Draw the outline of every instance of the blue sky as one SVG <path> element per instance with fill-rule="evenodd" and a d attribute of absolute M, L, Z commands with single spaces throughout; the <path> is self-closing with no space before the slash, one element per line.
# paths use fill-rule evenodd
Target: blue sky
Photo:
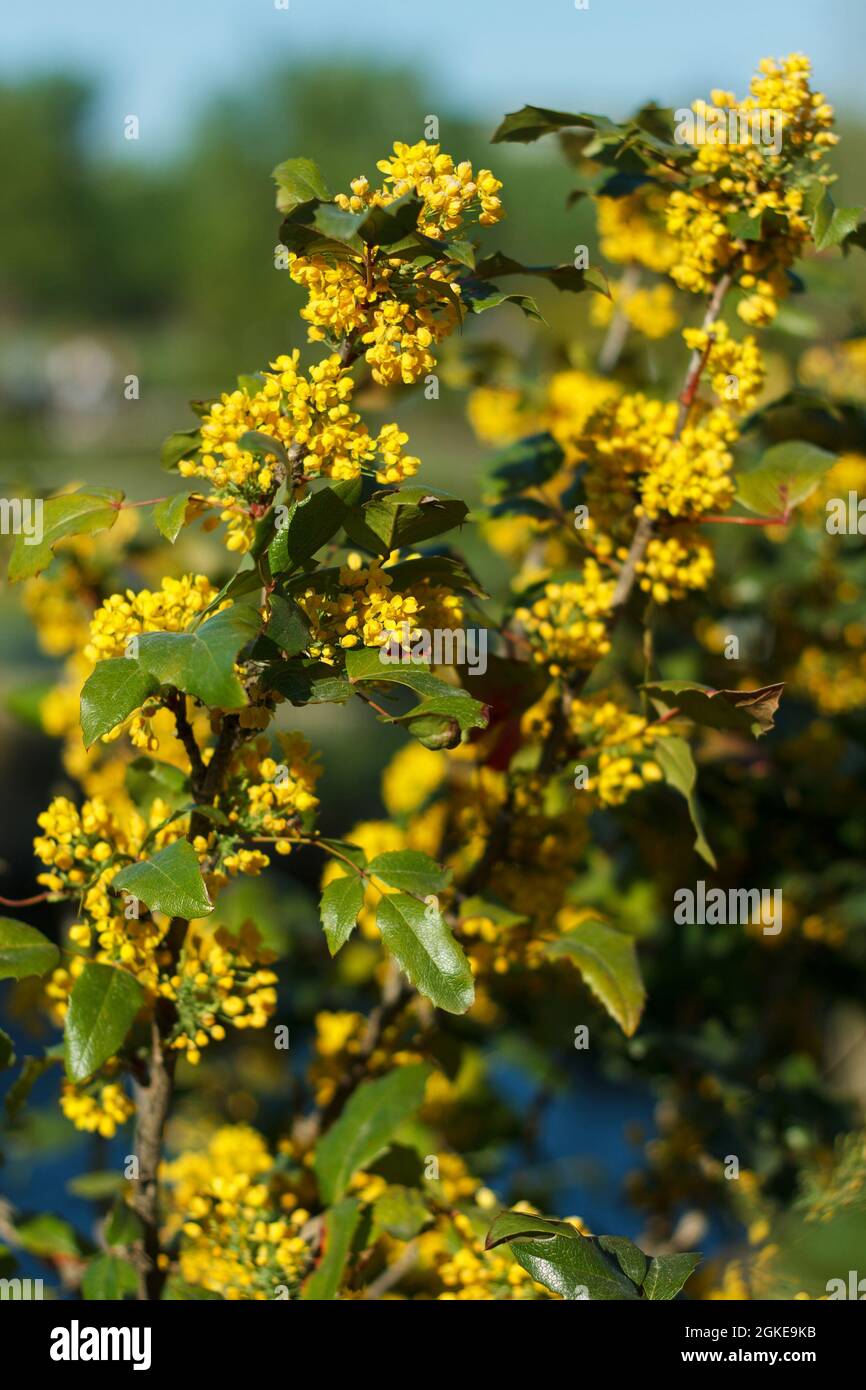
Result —
<path fill-rule="evenodd" d="M 839 108 L 866 113 L 866 85 L 862 78 L 862 56 L 866 47 L 865 0 L 727 0 L 710 5 L 688 0 L 589 0 L 589 10 L 578 10 L 572 0 L 288 0 L 80 0 L 42 0 L 36 5 L 7 5 L 0 48 L 0 76 L 59 69 L 87 74 L 99 81 L 104 94 L 93 135 L 104 146 L 120 140 L 123 116 L 134 112 L 141 121 L 141 153 L 164 154 L 181 142 L 191 120 L 209 96 L 260 80 L 276 62 L 376 57 L 412 63 L 426 74 L 430 93 L 493 124 L 502 112 L 527 102 L 570 109 L 603 109 L 620 116 L 640 99 L 654 97 L 676 106 L 716 85 L 742 92 L 758 57 L 800 49 L 812 57 L 819 83 Z"/>

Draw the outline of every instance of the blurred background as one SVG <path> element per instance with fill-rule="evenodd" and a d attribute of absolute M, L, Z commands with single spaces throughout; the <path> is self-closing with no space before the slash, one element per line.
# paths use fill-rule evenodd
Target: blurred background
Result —
<path fill-rule="evenodd" d="M 431 7 L 390 0 L 361 5 L 349 0 L 156 0 L 134 8 L 100 0 L 74 6 L 45 0 L 37 7 L 8 7 L 0 55 L 0 159 L 4 172 L 0 261 L 0 494 L 19 488 L 54 491 L 73 482 L 112 483 L 140 500 L 172 489 L 158 465 L 161 439 L 193 424 L 186 401 L 209 398 L 305 339 L 301 291 L 273 266 L 278 225 L 269 171 L 278 161 L 300 153 L 315 157 L 333 189 L 374 168 L 395 139 L 417 141 L 429 115 L 437 116 L 443 148 L 491 168 L 503 181 L 507 219 L 486 242 L 532 263 L 571 260 L 574 244 L 595 242 L 587 201 L 566 207 L 573 176 L 551 140 L 532 146 L 488 146 L 502 114 L 528 103 L 621 116 L 649 100 L 680 106 L 718 86 L 743 92 L 759 57 L 803 50 L 839 115 L 838 204 L 856 202 L 866 155 L 866 93 L 859 68 L 866 38 L 866 8 L 857 0 L 783 0 L 685 8 L 676 0 L 594 0 L 583 10 L 568 0 L 443 0 Z M 604 1082 L 584 1071 L 582 1081 L 547 1095 L 531 1145 L 505 1139 L 490 1180 L 503 1197 L 532 1185 L 557 1212 L 580 1212 L 594 1227 L 636 1236 L 643 1220 L 625 1201 L 621 1184 L 632 1162 L 625 1126 L 655 1127 L 652 1092 L 623 1073 Z M 18 595 L 0 594 L 0 820 L 3 893 L 14 898 L 32 892 L 36 868 L 29 849 L 36 817 L 54 791 L 69 791 L 56 746 L 30 717 L 56 666 L 40 651 Z M 382 814 L 377 773 L 393 750 L 393 736 L 356 711 L 330 707 L 297 719 L 324 751 L 323 830 L 343 835 L 354 820 Z M 409 391 L 387 407 L 407 429 L 428 481 L 478 501 L 482 452 L 465 421 L 465 397 L 446 370 L 438 402 Z M 48 1103 L 26 1133 L 8 1144 L 0 1186 L 15 1202 L 87 1220 L 86 1195 L 64 1186 L 73 1149 L 88 1167 L 85 1143 Z M 299 859 L 292 879 L 276 878 L 230 908 L 240 921 L 249 905 L 304 963 L 318 951 L 314 867 Z M 501 1037 L 491 1058 L 490 1081 L 506 1106 L 525 1113 L 539 1093 L 532 1059 L 515 1041 Z M 552 291 L 537 296 L 564 356 L 586 312 Z M 505 309 L 481 333 L 531 356 L 533 330 L 515 309 Z M 227 1072 L 213 1071 L 211 1094 L 237 1089 L 236 1115 L 259 1121 L 236 1054 Z M 293 1013 L 308 1017 L 316 1005 L 340 1006 L 339 987 L 320 983 L 292 994 Z M 496 559 L 476 556 L 484 578 L 497 580 Z M 0 1021 L 20 1040 L 21 1023 L 0 1006 Z M 218 549 L 189 555 L 190 564 L 207 568 Z M 839 298 L 864 284 L 858 264 Z M 27 919 L 50 927 L 58 920 L 42 908 Z M 138 378 L 138 398 L 128 399 L 128 377 Z"/>

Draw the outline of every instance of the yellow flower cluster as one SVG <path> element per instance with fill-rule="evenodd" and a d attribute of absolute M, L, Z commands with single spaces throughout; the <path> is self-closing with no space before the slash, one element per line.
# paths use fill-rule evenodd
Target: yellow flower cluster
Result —
<path fill-rule="evenodd" d="M 130 589 L 110 596 L 95 612 L 90 624 L 90 638 L 83 655 L 92 662 L 125 655 L 129 638 L 145 633 L 160 631 L 181 632 L 213 601 L 217 591 L 206 576 L 189 574 L 177 579 L 164 577 L 158 591 L 142 590 L 137 593 Z"/>
<path fill-rule="evenodd" d="M 320 1011 L 315 1018 L 316 1036 L 314 1046 L 315 1055 L 309 1069 L 309 1078 L 313 1087 L 316 1105 L 321 1108 L 328 1105 L 347 1070 L 361 1051 L 367 1027 L 367 1018 L 361 1013 L 345 1011 L 338 1012 Z M 378 1076 L 394 1068 L 422 1060 L 421 1054 L 399 1046 L 401 1027 L 399 1019 L 384 1029 L 374 1051 L 365 1062 L 365 1076 Z"/>
<path fill-rule="evenodd" d="M 801 357 L 798 368 L 800 378 L 807 385 L 820 388 L 837 399 L 848 399 L 860 402 L 866 401 L 866 337 L 860 337 L 829 345 L 817 344 L 809 348 Z"/>
<path fill-rule="evenodd" d="M 720 407 L 693 414 L 693 419 L 675 440 L 678 405 L 673 402 L 659 402 L 636 392 L 600 409 L 588 422 L 583 448 L 590 468 L 586 486 L 591 515 L 612 529 L 634 514 L 658 518 L 661 514 L 689 520 L 716 509 L 725 510 L 733 503 L 734 487 L 731 475 L 733 459 L 729 446 L 738 436 L 728 411 Z"/>
<path fill-rule="evenodd" d="M 241 823 L 248 831 L 277 837 L 276 851 L 281 854 L 289 854 L 291 846 L 284 836 L 288 830 L 298 825 L 300 817 L 316 808 L 319 803 L 314 791 L 321 769 L 307 739 L 298 733 L 278 735 L 283 761 L 277 762 L 270 755 L 270 741 L 263 737 L 241 751 L 238 775 L 230 784 L 229 795 L 236 803 L 229 813 L 231 823 Z"/>
<path fill-rule="evenodd" d="M 602 805 L 614 806 L 624 803 L 632 792 L 662 780 L 663 774 L 653 755 L 655 744 L 669 733 L 665 725 L 653 725 L 645 718 L 620 707 L 614 701 L 603 698 L 597 701 L 574 701 L 569 712 L 569 724 L 581 747 L 582 752 L 594 755 L 597 761 L 597 770 L 587 781 L 586 790 L 594 794 Z"/>
<path fill-rule="evenodd" d="M 427 236 L 438 238 L 459 228 L 468 215 L 476 213 L 479 225 L 494 225 L 503 216 L 501 200 L 498 195 L 502 185 L 488 169 L 482 169 L 475 175 L 469 160 L 455 164 L 452 156 L 443 152 L 438 144 L 422 140 L 413 145 L 394 141 L 392 155 L 377 162 L 377 169 L 386 176 L 382 189 L 373 190 L 364 176 L 352 181 L 351 195 L 337 195 L 336 202 L 345 209 L 356 213 L 373 206 L 386 206 L 410 193 L 424 203 L 419 215 L 418 228 Z"/>
<path fill-rule="evenodd" d="M 61 1089 L 60 1104 L 63 1114 L 80 1130 L 90 1133 L 98 1133 L 102 1138 L 111 1139 L 135 1112 L 135 1105 L 119 1084 L 113 1082 L 101 1085 L 84 1086 L 64 1081 Z"/>
<path fill-rule="evenodd" d="M 690 328 L 683 331 L 684 342 L 692 350 L 706 355 L 704 372 L 717 398 L 736 411 L 754 410 L 764 386 L 765 372 L 763 358 L 755 338 L 750 334 L 740 341 L 731 338 L 729 327 L 722 321 L 713 326 L 712 334 L 702 329 Z"/>
<path fill-rule="evenodd" d="M 675 305 L 674 293 L 670 285 L 662 283 L 648 288 L 632 288 L 623 280 L 611 284 L 611 299 L 600 295 L 594 296 L 590 311 L 591 322 L 597 326 L 603 327 L 608 325 L 616 312 L 621 311 L 631 326 L 639 333 L 652 340 L 664 338 L 676 329 L 680 321 Z"/>
<path fill-rule="evenodd" d="M 401 639 L 407 634 L 410 643 L 418 638 L 422 618 L 426 629 L 458 627 L 464 616 L 460 598 L 426 579 L 415 583 L 402 593 L 393 591 L 393 578 L 378 558 L 365 567 L 359 556 L 353 554 L 339 572 L 340 591 L 336 594 L 318 592 L 313 585 L 297 595 L 297 600 L 310 622 L 312 638 L 308 651 L 310 655 L 333 665 L 340 649 L 382 646 L 395 635 Z"/>
<path fill-rule="evenodd" d="M 273 954 L 263 949 L 258 931 L 251 923 L 245 923 L 237 938 L 223 928 L 215 930 L 192 928 L 188 931 L 176 973 L 159 984 L 159 994 L 174 1004 L 177 1014 L 177 1026 L 170 1045 L 174 1049 L 184 1052 L 187 1060 L 194 1065 L 199 1062 L 202 1050 L 212 1040 L 221 1041 L 226 1035 L 226 1024 L 241 1029 L 265 1027 L 276 1006 L 276 974 L 265 967 L 274 960 Z"/>
<path fill-rule="evenodd" d="M 804 192 L 788 183 L 791 161 L 820 166 L 810 174 L 819 182 L 830 182 L 820 165 L 828 147 L 838 139 L 832 132 L 833 111 L 821 93 L 813 93 L 809 86 L 810 62 L 804 55 L 794 54 L 779 61 L 764 59 L 751 83 L 750 95 L 738 103 L 731 92 L 713 91 L 710 105 L 702 101 L 692 103 L 695 113 L 709 122 L 725 121 L 735 132 L 736 139 L 716 141 L 712 125 L 707 128 L 708 138 L 695 146 L 694 173 L 713 177 L 691 190 L 673 189 L 669 196 L 666 215 L 667 229 L 679 243 L 679 256 L 669 272 L 680 287 L 698 293 L 709 291 L 721 272 L 735 265 L 737 284 L 747 293 L 737 309 L 745 323 L 756 325 L 771 323 L 788 288 L 786 271 L 809 238 L 809 222 L 803 214 Z M 740 212 L 754 218 L 772 212 L 775 226 L 765 229 L 760 241 L 739 241 L 727 224 L 727 217 Z M 781 147 L 778 154 L 771 143 L 761 143 L 761 116 L 781 122 Z"/>
<path fill-rule="evenodd" d="M 715 565 L 713 550 L 709 543 L 699 537 L 679 532 L 676 536 L 654 537 L 648 543 L 644 558 L 637 566 L 640 588 L 649 594 L 655 603 L 662 604 L 685 597 L 686 592 L 705 589 L 713 576 Z"/>
<path fill-rule="evenodd" d="M 546 583 L 541 596 L 516 610 L 515 619 L 520 623 L 532 645 L 534 661 L 545 665 L 554 677 L 569 669 L 591 667 L 611 649 L 607 623 L 615 584 L 614 580 L 605 578 L 598 563 L 590 558 L 585 563 L 580 579 Z"/>
<path fill-rule="evenodd" d="M 211 1291 L 230 1301 L 263 1301 L 294 1296 L 301 1278 L 311 1262 L 312 1252 L 299 1232 L 309 1215 L 289 1192 L 281 1192 L 272 1157 L 261 1135 L 245 1125 L 219 1128 L 202 1152 L 191 1151 L 162 1166 L 161 1175 L 167 1192 L 169 1230 L 180 1231 L 179 1270 L 185 1283 Z"/>
<path fill-rule="evenodd" d="M 666 206 L 666 195 L 664 190 L 652 185 L 645 185 L 640 189 L 621 198 L 602 196 L 596 200 L 597 222 L 601 252 L 607 260 L 622 264 L 637 263 L 654 272 L 667 273 L 678 255 L 676 245 L 667 234 L 664 221 Z"/>

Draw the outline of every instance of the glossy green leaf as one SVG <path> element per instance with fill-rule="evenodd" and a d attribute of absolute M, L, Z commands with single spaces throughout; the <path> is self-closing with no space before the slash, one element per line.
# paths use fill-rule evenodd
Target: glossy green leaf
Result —
<path fill-rule="evenodd" d="M 186 514 L 191 494 L 194 489 L 191 488 L 165 499 L 154 506 L 153 513 L 153 520 L 158 530 L 170 543 L 174 543 L 185 523 Z"/>
<path fill-rule="evenodd" d="M 86 1080 L 110 1057 L 118 1051 L 144 1002 L 144 989 L 140 982 L 126 971 L 107 964 L 88 961 L 74 984 L 64 1025 L 64 1052 L 66 1071 L 70 1081 L 79 1082 Z"/>
<path fill-rule="evenodd" d="M 141 668 L 160 684 L 170 686 L 196 697 L 209 707 L 227 710 L 239 709 L 247 702 L 245 692 L 233 669 L 239 650 L 260 631 L 261 617 L 257 610 L 249 605 L 235 604 L 209 618 L 194 630 L 180 633 L 162 632 L 147 633 L 138 638 L 138 660 Z"/>
<path fill-rule="evenodd" d="M 347 1198 L 328 1209 L 325 1215 L 323 1235 L 323 1250 L 316 1268 L 303 1284 L 300 1295 L 302 1300 L 328 1301 L 336 1299 L 354 1235 L 359 1223 L 361 1213 L 359 1203 L 353 1198 Z"/>
<path fill-rule="evenodd" d="M 363 903 L 364 893 L 363 883 L 358 875 L 350 872 L 343 876 L 335 879 L 325 887 L 320 899 L 320 914 L 330 954 L 334 956 L 345 943 L 353 930 Z"/>
<path fill-rule="evenodd" d="M 630 1301 L 640 1298 L 633 1282 L 624 1274 L 617 1261 L 600 1248 L 596 1240 L 583 1236 L 567 1223 L 550 1221 L 516 1212 L 504 1212 L 495 1221 L 488 1234 L 485 1249 L 492 1249 L 503 1243 L 508 1243 L 515 1259 L 536 1280 L 567 1300 Z"/>
<path fill-rule="evenodd" d="M 41 537 L 34 543 L 27 543 L 36 538 L 20 534 L 16 536 L 11 552 L 8 569 L 8 578 L 12 582 L 31 577 L 44 570 L 51 561 L 54 546 L 66 536 L 90 534 L 113 527 L 124 493 L 110 488 L 92 488 L 88 490 L 65 494 L 43 501 Z"/>
<path fill-rule="evenodd" d="M 277 209 L 285 214 L 291 213 L 299 205 L 316 200 L 327 202 L 331 197 L 325 180 L 318 166 L 313 160 L 303 157 L 297 157 L 284 160 L 273 169 L 272 176 L 277 185 L 276 202 Z"/>
<path fill-rule="evenodd" d="M 597 1238 L 599 1247 L 607 1253 L 614 1256 L 624 1274 L 638 1287 L 642 1284 L 648 1268 L 648 1258 L 641 1249 L 626 1237 L 602 1236 Z"/>
<path fill-rule="evenodd" d="M 657 1301 L 674 1299 L 681 1290 L 696 1267 L 701 1261 L 701 1254 L 689 1252 L 655 1257 L 651 1260 L 642 1286 L 644 1296 L 648 1299 Z"/>
<path fill-rule="evenodd" d="M 159 911 L 169 916 L 189 920 L 207 916 L 214 908 L 208 897 L 197 856 L 187 840 L 179 839 L 158 851 L 150 858 L 127 866 L 113 879 L 113 888 L 130 894 L 144 903 L 153 911 Z"/>
<path fill-rule="evenodd" d="M 361 508 L 360 513 L 347 513 L 344 522 L 345 530 L 355 542 L 386 556 L 393 550 L 417 543 L 445 533 L 462 523 L 468 513 L 468 508 L 462 500 L 440 491 L 435 494 L 427 488 L 413 486 L 376 494 Z"/>
<path fill-rule="evenodd" d="M 82 688 L 80 700 L 80 720 L 85 746 L 89 748 L 96 740 L 108 733 L 144 704 L 148 697 L 156 692 L 160 682 L 140 666 L 138 659 L 123 657 L 99 660 Z"/>
<path fill-rule="evenodd" d="M 451 871 L 443 868 L 428 855 L 416 850 L 384 851 L 368 863 L 367 871 L 391 887 L 407 893 L 425 895 L 438 893 L 450 883 Z"/>
<path fill-rule="evenodd" d="M 326 486 L 290 506 L 285 525 L 278 528 L 268 550 L 268 557 L 272 575 L 278 575 L 293 571 L 309 559 L 340 530 L 347 512 L 346 504 L 336 491 Z"/>
<path fill-rule="evenodd" d="M 201 435 L 200 428 L 174 432 L 161 445 L 160 459 L 163 470 L 170 472 L 177 472 L 179 462 L 197 452 L 201 445 Z"/>
<path fill-rule="evenodd" d="M 416 1112 L 422 1103 L 430 1068 L 423 1063 L 398 1068 L 379 1079 L 363 1082 L 353 1093 L 339 1117 L 320 1140 L 316 1149 L 314 1167 L 323 1201 L 330 1205 L 340 1200 L 355 1172 L 366 1167 L 386 1149 L 402 1124 Z"/>
<path fill-rule="evenodd" d="M 298 655 L 308 647 L 310 642 L 310 626 L 305 614 L 295 601 L 273 593 L 270 599 L 270 615 L 266 630 L 267 635 L 290 657 Z"/>
<path fill-rule="evenodd" d="M 474 983 L 469 965 L 461 946 L 456 941 L 435 902 L 423 903 L 401 893 L 382 896 L 377 911 L 377 924 L 386 948 L 397 961 L 412 985 L 436 1006 L 452 1014 L 464 1014 L 474 1002 Z"/>
<path fill-rule="evenodd" d="M 29 925 L 3 916 L 0 920 L 0 979 L 20 979 L 30 976 L 42 976 L 55 967 L 60 959 L 58 948 L 36 929 Z"/>
<path fill-rule="evenodd" d="M 638 1027 L 646 997 L 633 937 L 597 920 L 588 918 L 548 945 L 545 954 L 552 959 L 568 958 L 573 962 L 587 985 L 627 1036 L 632 1036 Z"/>

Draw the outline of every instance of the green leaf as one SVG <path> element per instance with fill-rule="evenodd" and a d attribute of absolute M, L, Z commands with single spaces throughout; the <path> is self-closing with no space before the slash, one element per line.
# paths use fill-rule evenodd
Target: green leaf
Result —
<path fill-rule="evenodd" d="M 276 166 L 272 172 L 272 176 L 277 185 L 276 203 L 277 209 L 285 214 L 293 212 L 295 208 L 307 202 L 316 201 L 328 202 L 332 197 L 318 165 L 312 160 L 302 157 L 286 159 Z"/>
<path fill-rule="evenodd" d="M 737 499 L 749 510 L 763 516 L 784 517 L 816 489 L 822 476 L 836 462 L 836 456 L 806 441 L 789 441 L 773 446 L 765 452 L 757 465 L 748 471 L 737 474 Z"/>
<path fill-rule="evenodd" d="M 373 1241 L 380 1231 L 402 1241 L 411 1240 L 430 1220 L 432 1214 L 418 1191 L 399 1185 L 389 1187 L 373 1205 Z"/>
<path fill-rule="evenodd" d="M 365 1168 L 386 1149 L 403 1123 L 418 1110 L 423 1100 L 426 1083 L 431 1070 L 426 1064 L 413 1064 L 396 1069 L 380 1079 L 363 1082 L 353 1093 L 341 1114 L 317 1145 L 314 1166 L 322 1198 L 328 1206 L 340 1200 L 356 1170 Z"/>
<path fill-rule="evenodd" d="M 538 487 L 556 474 L 563 465 L 564 455 L 562 448 L 551 434 L 544 432 L 520 439 L 496 456 L 490 471 L 490 477 L 496 485 L 500 496 L 513 496 L 522 492 L 526 489 Z"/>
<path fill-rule="evenodd" d="M 73 1227 L 66 1221 L 50 1213 L 44 1213 L 28 1219 L 16 1227 L 16 1235 L 22 1247 L 29 1253 L 39 1258 L 53 1258 L 59 1256 L 75 1257 L 81 1255 L 81 1243 Z"/>
<path fill-rule="evenodd" d="M 588 1299 L 594 1301 L 635 1300 L 640 1296 L 634 1284 L 622 1271 L 618 1263 L 602 1250 L 596 1240 L 583 1236 L 568 1224 L 515 1212 L 502 1212 L 488 1232 L 485 1248 L 491 1250 L 504 1243 L 509 1244 L 515 1259 L 536 1280 L 568 1300 Z"/>
<path fill-rule="evenodd" d="M 666 782 L 681 794 L 686 801 L 695 836 L 694 849 L 711 867 L 716 868 L 716 860 L 705 835 L 702 815 L 696 794 L 697 772 L 690 746 L 686 740 L 676 737 L 667 737 L 658 741 L 654 750 L 655 757 L 662 769 Z"/>
<path fill-rule="evenodd" d="M 158 798 L 165 801 L 169 807 L 175 810 L 188 803 L 190 799 L 187 775 L 180 769 L 171 764 L 160 762 L 146 755 L 140 755 L 127 766 L 125 777 L 125 787 L 136 807 L 144 812 L 149 812 L 154 800 Z"/>
<path fill-rule="evenodd" d="M 161 446 L 160 460 L 162 469 L 169 472 L 177 471 L 177 467 L 180 461 L 194 454 L 201 446 L 201 433 L 199 427 L 185 431 L 177 431 L 168 436 Z"/>
<path fill-rule="evenodd" d="M 598 1240 L 599 1247 L 608 1254 L 613 1254 L 627 1278 L 640 1288 L 648 1267 L 648 1257 L 631 1241 L 623 1237 L 601 1236 Z"/>
<path fill-rule="evenodd" d="M 650 698 L 669 708 L 677 709 L 680 714 L 698 724 L 720 730 L 730 730 L 759 737 L 773 728 L 774 719 L 784 687 L 783 683 L 748 691 L 730 690 L 719 690 L 689 681 L 669 680 L 647 683 L 640 687 Z"/>
<path fill-rule="evenodd" d="M 10 582 L 32 577 L 44 570 L 51 561 L 54 546 L 66 536 L 89 534 L 112 527 L 117 519 L 118 509 L 124 494 L 118 490 L 106 488 L 93 488 L 88 491 L 81 491 L 47 499 L 42 503 L 42 531 L 37 543 L 27 543 L 35 538 L 20 534 L 16 536 L 9 559 L 8 576 Z"/>
<path fill-rule="evenodd" d="M 463 500 L 442 492 L 434 493 L 424 487 L 405 487 L 398 490 L 377 493 L 361 508 L 360 513 L 347 513 L 344 522 L 346 532 L 356 543 L 385 555 L 394 550 L 418 543 L 449 531 L 462 523 L 469 511 Z"/>
<path fill-rule="evenodd" d="M 129 1247 L 141 1238 L 143 1230 L 141 1218 L 137 1215 L 119 1193 L 116 1197 L 111 1213 L 105 1226 L 104 1236 L 106 1244 L 111 1247 Z"/>
<path fill-rule="evenodd" d="M 411 729 L 413 721 L 430 714 L 454 720 L 461 731 L 486 726 L 487 718 L 483 705 L 460 686 L 454 686 L 434 675 L 427 666 L 420 663 L 393 663 L 381 661 L 381 648 L 355 648 L 346 653 L 346 673 L 352 685 L 368 681 L 378 683 L 395 683 L 407 687 L 422 697 L 420 703 L 405 713 L 394 717 L 395 722 L 408 723 Z"/>
<path fill-rule="evenodd" d="M 592 131 L 600 127 L 616 129 L 606 118 L 586 113 L 569 113 L 547 108 L 526 105 L 518 111 L 506 115 L 492 137 L 492 143 L 511 142 L 529 143 L 549 133 L 555 133 L 563 129 L 576 127 Z"/>
<path fill-rule="evenodd" d="M 306 616 L 295 601 L 275 593 L 270 598 L 270 617 L 267 624 L 266 633 L 288 656 L 296 656 L 305 650 L 310 642 L 310 627 Z"/>
<path fill-rule="evenodd" d="M 239 447 L 263 459 L 271 457 L 278 459 L 286 468 L 290 470 L 290 460 L 285 446 L 278 440 L 264 432 L 256 430 L 250 430 L 241 435 L 237 442 Z"/>
<path fill-rule="evenodd" d="M 190 488 L 167 498 L 155 505 L 153 511 L 153 518 L 155 524 L 160 533 L 173 545 L 184 525 L 189 500 L 194 489 Z"/>
<path fill-rule="evenodd" d="M 96 1301 L 121 1301 L 128 1295 L 136 1295 L 138 1284 L 135 1270 L 128 1260 L 112 1254 L 100 1254 L 90 1260 L 83 1277 L 81 1287 L 85 1300 Z"/>
<path fill-rule="evenodd" d="M 649 1300 L 670 1300 L 675 1298 L 701 1260 L 701 1254 L 692 1252 L 653 1257 L 651 1261 L 642 1286 L 644 1295 Z"/>
<path fill-rule="evenodd" d="M 293 704 L 302 705 L 313 703 L 344 703 L 353 694 L 351 684 L 341 673 L 325 663 L 309 661 L 302 663 L 280 661 L 269 665 L 262 673 L 263 688 L 277 691 Z"/>
<path fill-rule="evenodd" d="M 128 972 L 110 965 L 88 961 L 74 984 L 65 1021 L 64 1038 L 64 1053 L 66 1072 L 70 1080 L 77 1082 L 85 1081 L 110 1057 L 118 1051 L 144 1002 L 144 989 L 140 982 Z"/>
<path fill-rule="evenodd" d="M 126 892 L 143 902 L 153 911 L 159 911 L 169 916 L 189 920 L 207 916 L 214 908 L 208 897 L 197 856 L 187 839 L 179 839 L 159 851 L 149 859 L 131 864 L 122 870 L 113 880 L 113 889 Z"/>
<path fill-rule="evenodd" d="M 235 604 L 208 619 L 194 630 L 181 633 L 157 632 L 143 634 L 138 640 L 139 666 L 159 684 L 170 686 L 194 696 L 212 709 L 235 710 L 247 704 L 245 692 L 233 669 L 239 651 L 261 628 L 261 617 L 257 610 L 248 605 Z"/>
<path fill-rule="evenodd" d="M 431 856 L 416 850 L 408 849 L 397 851 L 387 851 L 380 854 L 368 863 L 367 871 L 392 887 L 407 893 L 425 895 L 438 893 L 450 883 L 451 871 L 443 868 Z"/>
<path fill-rule="evenodd" d="M 145 670 L 136 658 L 118 657 L 99 661 L 82 688 L 80 700 L 80 720 L 85 746 L 89 748 L 95 741 L 112 730 L 142 705 L 158 689 L 159 681 Z"/>
<path fill-rule="evenodd" d="M 328 1209 L 325 1215 L 323 1238 L 323 1251 L 318 1266 L 303 1284 L 300 1295 L 301 1300 L 329 1301 L 336 1298 L 354 1235 L 360 1219 L 360 1205 L 354 1198 L 347 1198 Z"/>
<path fill-rule="evenodd" d="M 330 954 L 334 956 L 346 941 L 352 932 L 363 904 L 364 890 L 362 881 L 358 875 L 350 872 L 344 876 L 336 879 L 325 887 L 320 900 L 320 914 Z"/>
<path fill-rule="evenodd" d="M 426 904 L 400 893 L 382 896 L 378 906 L 377 925 L 385 945 L 415 988 L 436 1006 L 452 1014 L 464 1014 L 474 1002 L 474 982 L 468 962 L 462 949 L 455 940 L 441 913 L 433 902 Z"/>
<path fill-rule="evenodd" d="M 839 245 L 857 229 L 861 215 L 864 209 L 860 207 L 836 207 L 830 191 L 824 187 L 813 206 L 812 236 L 817 251 L 822 251 Z"/>
<path fill-rule="evenodd" d="M 447 585 L 453 592 L 465 592 L 485 600 L 489 595 L 462 559 L 450 555 L 432 554 L 423 554 L 387 567 L 395 589 L 401 592 L 423 579 Z"/>
<path fill-rule="evenodd" d="M 594 918 L 583 922 L 547 946 L 545 954 L 553 960 L 565 957 L 572 960 L 587 985 L 627 1036 L 632 1036 L 638 1027 L 646 997 L 633 938 Z"/>
<path fill-rule="evenodd" d="M 0 1029 L 0 1070 L 4 1070 L 14 1065 L 16 1058 L 13 1041 L 10 1036 Z"/>
<path fill-rule="evenodd" d="M 762 233 L 762 215 L 753 216 L 743 210 L 729 215 L 726 219 L 727 228 L 733 238 L 747 241 L 760 240 Z"/>
<path fill-rule="evenodd" d="M 474 276 L 481 280 L 495 280 L 504 276 L 518 275 L 543 279 L 554 286 L 557 290 L 578 293 L 591 289 L 610 298 L 610 292 L 606 278 L 600 270 L 578 268 L 572 264 L 530 266 L 515 260 L 501 253 L 496 253 L 477 263 Z"/>
<path fill-rule="evenodd" d="M 3 916 L 0 920 L 0 979 L 20 979 L 30 976 L 42 976 L 55 967 L 59 960 L 59 949 L 40 932 L 27 924 Z"/>
<path fill-rule="evenodd" d="M 331 488 L 326 486 L 290 506 L 286 524 L 278 529 L 268 549 L 268 556 L 271 572 L 274 576 L 293 571 L 309 559 L 326 543 L 334 537 L 342 525 L 348 509 L 342 498 Z"/>

